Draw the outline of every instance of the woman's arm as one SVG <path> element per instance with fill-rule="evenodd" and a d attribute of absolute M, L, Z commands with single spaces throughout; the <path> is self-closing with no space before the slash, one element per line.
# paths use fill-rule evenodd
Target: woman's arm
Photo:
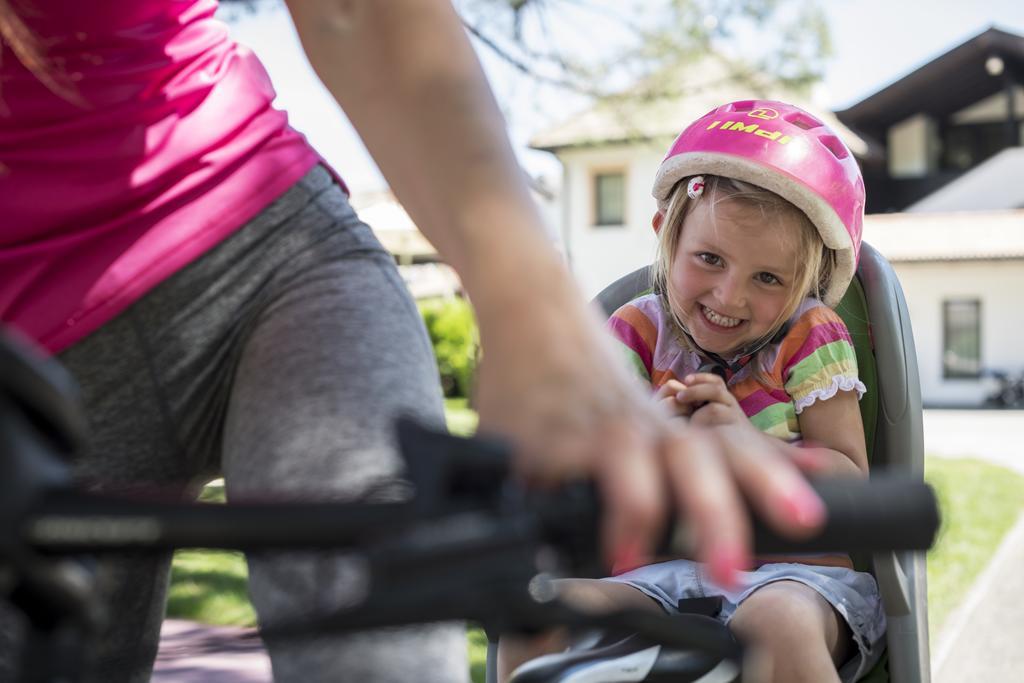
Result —
<path fill-rule="evenodd" d="M 478 396 L 482 428 L 511 436 L 517 448 L 521 475 L 544 482 L 593 473 L 606 503 L 604 542 L 611 559 L 627 560 L 650 549 L 672 499 L 678 500 L 697 528 L 698 553 L 725 580 L 746 560 L 750 527 L 740 504 L 740 487 L 763 509 L 774 508 L 779 499 L 791 500 L 807 514 L 774 516 L 777 529 L 794 534 L 819 526 L 823 517 L 820 501 L 793 467 L 778 466 L 786 457 L 770 449 L 754 462 L 711 434 L 687 429 L 659 414 L 626 375 L 594 315 L 585 306 L 575 284 L 547 239 L 506 135 L 505 124 L 461 24 L 449 2 L 441 0 L 287 0 L 310 63 L 348 115 L 409 215 L 460 275 L 476 307 L 484 353 Z"/>
<path fill-rule="evenodd" d="M 548 243 L 538 214 L 507 137 L 506 126 L 458 17 L 448 2 L 432 0 L 287 0 L 299 35 L 313 68 L 346 113 L 410 216 L 460 275 L 478 306 L 487 307 L 485 300 L 515 298 L 518 281 L 531 276 L 558 283 L 564 273 Z M 487 252 L 486 263 L 476 257 Z"/>

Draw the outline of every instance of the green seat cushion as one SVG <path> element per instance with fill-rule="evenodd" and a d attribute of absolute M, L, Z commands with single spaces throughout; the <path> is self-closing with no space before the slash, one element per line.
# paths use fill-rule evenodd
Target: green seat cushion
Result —
<path fill-rule="evenodd" d="M 865 295 L 859 280 L 855 277 L 836 310 L 845 323 L 850 332 L 857 359 L 859 376 L 867 390 L 859 404 L 864 428 L 868 458 L 870 464 L 873 454 L 879 402 L 877 369 Z"/>

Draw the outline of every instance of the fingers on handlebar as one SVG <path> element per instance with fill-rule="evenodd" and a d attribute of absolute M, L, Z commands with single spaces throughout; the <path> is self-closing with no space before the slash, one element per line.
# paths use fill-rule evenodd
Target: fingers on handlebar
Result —
<path fill-rule="evenodd" d="M 596 464 L 596 479 L 604 505 L 604 517 L 602 521 L 601 540 L 607 564 L 617 572 L 641 565 L 649 557 L 664 526 L 668 505 L 663 476 L 657 457 L 655 442 L 650 433 L 634 422 L 621 420 L 603 430 L 605 440 L 601 454 Z"/>
<path fill-rule="evenodd" d="M 728 460 L 721 452 L 722 444 L 715 439 L 709 430 L 684 426 L 676 423 L 663 443 L 662 454 L 673 497 L 682 511 L 677 524 L 682 524 L 692 542 L 697 558 L 705 563 L 713 579 L 725 586 L 735 585 L 735 573 L 749 566 L 751 530 L 739 492 L 730 472 Z"/>
<path fill-rule="evenodd" d="M 752 513 L 760 516 L 774 529 L 784 535 L 797 539 L 809 537 L 824 524 L 826 511 L 823 503 L 794 463 L 785 453 L 785 445 L 747 425 L 733 424 L 710 430 L 713 437 L 717 440 L 719 449 L 727 458 L 736 482 L 752 506 Z"/>
<path fill-rule="evenodd" d="M 736 572 L 749 567 L 752 535 L 749 513 L 757 514 L 779 533 L 795 538 L 811 536 L 824 522 L 824 504 L 775 441 L 752 428 L 730 425 L 721 428 L 701 429 L 672 420 L 658 445 L 660 461 L 651 471 L 664 480 L 681 513 L 679 520 L 691 540 L 697 558 L 705 563 L 713 579 L 727 586 L 735 585 Z M 752 508 L 749 512 L 744 500 L 748 500 Z"/>
<path fill-rule="evenodd" d="M 824 523 L 824 504 L 775 441 L 752 428 L 733 425 L 706 429 L 698 428 L 673 420 L 664 420 L 651 433 L 623 420 L 603 431 L 603 454 L 597 462 L 597 477 L 605 507 L 601 541 L 610 565 L 618 571 L 639 566 L 650 557 L 666 521 L 670 500 L 676 502 L 697 558 L 706 564 L 713 579 L 725 585 L 735 585 L 736 572 L 750 566 L 752 528 L 744 498 L 750 502 L 751 510 L 781 534 L 796 538 L 811 536 Z"/>

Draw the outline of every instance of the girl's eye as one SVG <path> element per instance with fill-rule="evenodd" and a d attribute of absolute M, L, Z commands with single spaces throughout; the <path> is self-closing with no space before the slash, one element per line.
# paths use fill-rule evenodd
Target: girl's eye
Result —
<path fill-rule="evenodd" d="M 698 257 L 705 263 L 712 266 L 716 266 L 721 265 L 722 261 L 718 255 L 712 253 L 706 252 L 698 253 Z"/>
<path fill-rule="evenodd" d="M 774 275 L 770 273 L 766 272 L 760 272 L 755 276 L 758 281 L 763 284 L 770 285 L 781 284 L 781 281 Z"/>

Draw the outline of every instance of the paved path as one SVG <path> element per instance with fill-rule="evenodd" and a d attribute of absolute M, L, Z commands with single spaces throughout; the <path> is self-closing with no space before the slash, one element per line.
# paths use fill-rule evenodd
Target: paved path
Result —
<path fill-rule="evenodd" d="M 933 683 L 966 683 L 971 681 L 1008 682 L 1024 680 L 1024 647 L 1024 605 L 1020 598 L 1024 592 L 1024 514 L 1008 533 L 992 561 L 975 583 L 962 604 L 949 617 L 942 631 L 932 645 Z"/>
<path fill-rule="evenodd" d="M 973 681 L 1007 682 L 1024 680 L 1024 556 L 1024 514 L 1004 539 L 989 565 L 975 582 L 962 603 L 948 617 L 942 630 L 931 642 L 933 683 L 963 683 Z M 926 410 L 924 414 L 925 449 L 927 454 L 943 457 L 973 457 L 1004 466 L 1024 474 L 1024 411 Z"/>
<path fill-rule="evenodd" d="M 1024 680 L 1024 576 L 1024 520 L 1023 516 L 1003 543 L 992 562 L 975 584 L 964 601 L 949 617 L 945 628 L 932 642 L 933 682 L 938 683 L 963 683 L 971 681 L 1007 682 Z M 162 634 L 161 645 L 152 682 L 157 683 L 271 683 L 269 662 L 253 630 L 207 627 L 178 620 L 166 620 Z M 926 410 L 924 414 L 925 448 L 927 454 L 943 457 L 977 457 L 1024 473 L 1024 411 Z"/>
<path fill-rule="evenodd" d="M 1024 473 L 1024 411 L 1016 410 L 924 410 L 924 437 L 926 454 L 947 457 L 963 456 L 980 458 Z"/>
<path fill-rule="evenodd" d="M 254 629 L 219 627 L 210 627 L 183 620 L 167 619 L 162 626 L 160 647 L 151 681 L 155 683 L 272 683 L 270 662 Z"/>

